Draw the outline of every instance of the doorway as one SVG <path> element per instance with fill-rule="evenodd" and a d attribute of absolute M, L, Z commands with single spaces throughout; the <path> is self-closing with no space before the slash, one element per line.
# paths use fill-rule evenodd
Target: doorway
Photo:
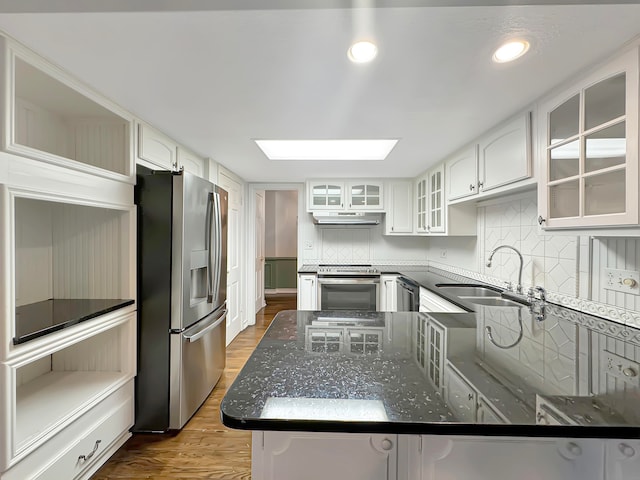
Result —
<path fill-rule="evenodd" d="M 297 295 L 298 243 L 298 219 L 300 214 L 302 185 L 282 184 L 267 184 L 265 185 L 252 185 L 251 190 L 255 234 L 254 251 L 255 267 L 252 272 L 255 280 L 252 285 L 254 291 L 250 299 L 256 313 L 267 304 L 267 297 L 279 297 Z"/>

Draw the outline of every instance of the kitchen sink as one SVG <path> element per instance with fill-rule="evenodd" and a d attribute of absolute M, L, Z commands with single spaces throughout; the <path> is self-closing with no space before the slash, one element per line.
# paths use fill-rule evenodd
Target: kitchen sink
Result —
<path fill-rule="evenodd" d="M 457 284 L 437 284 L 438 290 L 447 293 L 463 298 L 464 297 L 500 297 L 501 293 L 499 290 L 489 287 L 481 285 Z"/>
<path fill-rule="evenodd" d="M 499 307 L 524 307 L 528 305 L 508 299 L 499 297 L 473 296 L 460 296 L 460 298 L 465 300 L 470 303 L 480 305 Z"/>

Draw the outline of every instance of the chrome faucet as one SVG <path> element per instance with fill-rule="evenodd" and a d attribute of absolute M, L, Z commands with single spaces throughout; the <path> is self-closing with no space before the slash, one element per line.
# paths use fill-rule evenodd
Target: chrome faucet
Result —
<path fill-rule="evenodd" d="M 497 247 L 490 253 L 486 266 L 490 268 L 492 264 L 492 259 L 497 250 L 504 249 L 509 249 L 514 251 L 518 255 L 520 262 L 519 272 L 518 279 L 518 283 L 516 289 L 517 293 L 522 294 L 523 292 L 522 282 L 523 260 L 522 254 L 514 247 L 507 245 L 501 245 Z"/>

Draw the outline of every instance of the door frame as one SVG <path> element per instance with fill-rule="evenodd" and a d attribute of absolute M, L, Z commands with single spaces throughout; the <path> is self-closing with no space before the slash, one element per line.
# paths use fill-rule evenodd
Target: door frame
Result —
<path fill-rule="evenodd" d="M 246 218 L 247 244 L 247 259 L 255 259 L 256 255 L 256 192 L 261 190 L 265 191 L 270 190 L 277 190 L 284 191 L 289 190 L 298 192 L 298 201 L 297 210 L 298 214 L 297 231 L 297 267 L 300 268 L 300 261 L 302 249 L 302 240 L 300 232 L 301 219 L 305 213 L 304 190 L 304 183 L 248 183 L 248 197 L 249 201 L 248 210 Z M 253 261 L 246 263 L 246 278 L 252 280 L 246 282 L 246 286 L 247 294 L 245 298 L 246 312 L 251 312 L 255 307 L 255 266 Z M 247 315 L 249 325 L 255 324 L 255 314 L 253 315 Z"/>

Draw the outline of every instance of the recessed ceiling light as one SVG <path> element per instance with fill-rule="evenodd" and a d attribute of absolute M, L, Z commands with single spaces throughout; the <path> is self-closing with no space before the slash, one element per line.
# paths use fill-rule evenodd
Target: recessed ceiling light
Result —
<path fill-rule="evenodd" d="M 374 140 L 254 140 L 258 146 L 270 160 L 384 160 L 394 147 L 398 139 L 376 139 Z"/>
<path fill-rule="evenodd" d="M 357 63 L 366 63 L 372 61 L 377 55 L 377 46 L 373 43 L 369 41 L 358 41 L 351 46 L 348 51 L 348 57 L 352 62 Z"/>
<path fill-rule="evenodd" d="M 524 55 L 529 50 L 529 42 L 522 40 L 517 40 L 513 41 L 509 41 L 498 48 L 493 55 L 493 61 L 497 63 L 504 63 L 512 61 Z"/>

